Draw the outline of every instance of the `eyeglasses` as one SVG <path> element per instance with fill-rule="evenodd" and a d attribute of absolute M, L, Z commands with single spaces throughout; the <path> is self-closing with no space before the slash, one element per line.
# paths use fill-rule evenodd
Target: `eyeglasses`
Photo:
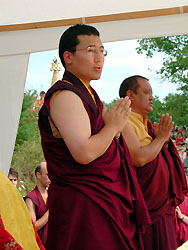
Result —
<path fill-rule="evenodd" d="M 86 52 L 88 55 L 93 57 L 97 55 L 97 53 L 98 53 L 103 56 L 105 56 L 103 57 L 107 56 L 107 50 L 106 50 L 102 47 L 98 49 L 97 47 L 93 46 L 88 46 L 88 47 L 84 49 L 79 49 L 74 51 L 86 51 Z"/>
<path fill-rule="evenodd" d="M 17 181 L 17 179 L 8 179 L 11 181 Z"/>

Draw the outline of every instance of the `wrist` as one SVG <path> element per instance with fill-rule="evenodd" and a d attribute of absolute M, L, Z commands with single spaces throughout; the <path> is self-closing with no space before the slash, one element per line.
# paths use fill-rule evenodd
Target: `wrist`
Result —
<path fill-rule="evenodd" d="M 156 136 L 155 140 L 162 145 L 166 145 L 164 144 L 168 141 L 167 140 L 160 136 Z"/>
<path fill-rule="evenodd" d="M 182 215 L 181 219 L 179 220 L 183 221 L 185 217 L 185 215 Z"/>

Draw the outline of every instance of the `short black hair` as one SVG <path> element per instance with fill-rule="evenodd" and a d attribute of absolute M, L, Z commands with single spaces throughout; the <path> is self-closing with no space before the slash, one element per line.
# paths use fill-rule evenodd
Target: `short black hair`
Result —
<path fill-rule="evenodd" d="M 119 93 L 120 98 L 125 97 L 128 90 L 132 90 L 135 94 L 137 94 L 137 90 L 140 86 L 138 80 L 140 78 L 144 79 L 148 81 L 148 79 L 142 76 L 138 75 L 133 75 L 135 76 L 131 76 L 125 79 L 124 80 L 121 84 L 120 86 Z"/>
<path fill-rule="evenodd" d="M 37 176 L 37 172 L 39 172 L 41 176 L 42 172 L 42 169 L 41 164 L 38 164 L 35 169 L 35 176 Z"/>
<path fill-rule="evenodd" d="M 67 51 L 74 53 L 76 50 L 76 46 L 79 44 L 78 35 L 95 35 L 100 37 L 100 34 L 98 30 L 94 27 L 89 25 L 81 24 L 77 24 L 68 28 L 62 35 L 60 39 L 59 46 L 59 57 L 63 66 L 65 67 L 65 64 L 63 56 L 64 52 Z"/>
<path fill-rule="evenodd" d="M 179 132 L 178 130 L 177 135 L 181 134 L 182 137 L 183 135 L 183 134 L 180 130 Z"/>
<path fill-rule="evenodd" d="M 11 168 L 9 170 L 8 177 L 10 174 L 14 176 L 18 179 L 18 173 L 15 169 Z"/>

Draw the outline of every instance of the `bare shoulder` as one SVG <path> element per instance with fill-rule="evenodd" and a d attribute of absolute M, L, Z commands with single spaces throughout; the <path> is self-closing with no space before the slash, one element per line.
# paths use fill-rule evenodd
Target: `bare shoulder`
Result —
<path fill-rule="evenodd" d="M 85 130 L 89 130 L 90 123 L 89 122 L 89 118 L 87 112 L 81 99 L 77 94 L 71 91 L 67 90 L 66 90 L 59 93 L 53 98 L 51 103 L 50 106 L 50 114 L 63 139 L 67 142 L 66 140 L 73 140 L 72 136 L 76 137 L 78 135 L 77 131 L 79 130 L 78 124 L 80 126 L 80 130 L 84 130 L 82 129 L 85 128 Z M 80 131 L 79 134 L 83 134 Z"/>
<path fill-rule="evenodd" d="M 79 96 L 75 93 L 72 91 L 68 90 L 64 90 L 60 92 L 52 99 L 51 104 L 51 106 L 63 103 L 65 104 L 65 103 L 69 104 L 69 103 L 74 101 L 75 102 L 81 102 L 81 100 Z"/>
<path fill-rule="evenodd" d="M 52 117 L 52 119 L 55 114 L 65 114 L 67 115 L 71 113 L 72 114 L 76 113 L 74 112 L 79 112 L 84 109 L 84 106 L 80 97 L 75 93 L 71 91 L 67 90 L 64 90 L 60 92 L 52 99 L 50 106 L 50 113 Z"/>
<path fill-rule="evenodd" d="M 26 205 L 29 207 L 33 208 L 34 207 L 34 203 L 33 202 L 30 198 L 26 198 L 25 201 Z"/>

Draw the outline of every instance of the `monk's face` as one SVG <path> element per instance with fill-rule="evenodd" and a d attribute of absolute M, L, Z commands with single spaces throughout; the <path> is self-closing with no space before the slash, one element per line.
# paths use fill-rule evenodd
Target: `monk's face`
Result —
<path fill-rule="evenodd" d="M 51 183 L 49 179 L 48 174 L 46 163 L 47 162 L 42 162 L 41 165 L 41 171 L 40 180 L 41 184 L 45 187 L 49 187 L 50 183 Z"/>
<path fill-rule="evenodd" d="M 76 47 L 76 51 L 73 53 L 69 52 L 65 52 L 64 55 L 64 59 L 66 63 L 66 69 L 72 73 L 80 79 L 84 81 L 87 86 L 89 86 L 90 81 L 93 80 L 97 80 L 99 79 L 101 75 L 104 62 L 104 56 L 102 52 L 104 49 L 101 41 L 99 37 L 95 35 L 79 35 L 78 37 L 79 43 Z"/>
<path fill-rule="evenodd" d="M 137 90 L 137 93 L 132 92 L 131 105 L 132 111 L 140 114 L 144 117 L 146 117 L 149 112 L 152 112 L 153 99 L 152 90 L 151 86 L 147 80 L 142 78 L 138 78 L 139 86 Z"/>

